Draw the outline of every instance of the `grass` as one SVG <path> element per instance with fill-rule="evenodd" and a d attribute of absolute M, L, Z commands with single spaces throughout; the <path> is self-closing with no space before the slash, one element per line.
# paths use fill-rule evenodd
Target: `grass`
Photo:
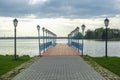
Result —
<path fill-rule="evenodd" d="M 27 55 L 22 56 L 17 58 L 17 60 L 14 60 L 12 55 L 5 55 L 7 56 L 0 55 L 0 76 L 4 74 L 14 68 L 27 61 L 30 60 L 30 57 Z"/>
<path fill-rule="evenodd" d="M 101 57 L 91 57 L 92 59 L 102 66 L 106 68 L 112 72 L 118 75 L 119 77 L 120 75 L 120 57 L 107 57 L 109 58 Z"/>

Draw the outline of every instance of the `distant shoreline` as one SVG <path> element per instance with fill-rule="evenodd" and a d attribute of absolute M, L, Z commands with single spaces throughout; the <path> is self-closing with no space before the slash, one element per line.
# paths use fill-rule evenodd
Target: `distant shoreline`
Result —
<path fill-rule="evenodd" d="M 38 39 L 38 37 L 17 37 L 17 39 Z M 1 41 L 3 39 L 14 39 L 14 37 L 0 37 Z M 104 41 L 106 40 L 98 39 L 86 39 L 84 40 L 89 40 L 100 41 Z M 118 39 L 108 39 L 108 41 L 120 41 L 120 38 L 116 38 Z M 57 39 L 68 39 L 68 37 L 57 37 Z M 43 37 L 40 37 L 40 39 L 43 39 Z"/>
<path fill-rule="evenodd" d="M 38 39 L 38 37 L 17 37 L 17 39 Z M 14 39 L 14 37 L 0 37 L 0 39 Z M 66 37 L 57 37 L 57 39 L 69 39 Z M 39 37 L 42 39 L 43 39 L 43 37 Z"/>

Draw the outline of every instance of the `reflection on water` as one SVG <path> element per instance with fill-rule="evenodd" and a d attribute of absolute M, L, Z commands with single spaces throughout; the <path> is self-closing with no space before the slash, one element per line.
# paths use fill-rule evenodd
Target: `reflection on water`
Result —
<path fill-rule="evenodd" d="M 17 42 L 17 54 L 20 55 L 30 55 L 31 57 L 34 56 L 38 55 L 38 40 L 36 39 L 18 39 Z M 104 56 L 105 54 L 105 42 L 101 41 L 85 40 L 84 43 L 84 54 L 87 54 L 91 56 Z M 14 53 L 14 40 L 0 40 L 0 54 L 3 55 L 8 54 L 13 55 Z M 108 55 L 111 56 L 120 56 L 120 41 L 112 41 L 108 42 Z M 65 44 L 67 43 L 67 39 L 59 39 L 58 38 L 57 43 L 65 43 Z M 42 40 L 41 41 L 42 43 Z M 80 42 L 81 44 L 81 41 Z"/>

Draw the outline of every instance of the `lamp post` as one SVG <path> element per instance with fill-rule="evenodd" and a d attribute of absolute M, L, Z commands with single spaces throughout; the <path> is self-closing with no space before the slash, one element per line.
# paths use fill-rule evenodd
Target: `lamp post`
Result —
<path fill-rule="evenodd" d="M 68 44 L 70 47 L 70 34 L 68 34 Z"/>
<path fill-rule="evenodd" d="M 40 45 L 40 27 L 41 26 L 37 25 L 38 34 L 38 38 L 39 46 L 39 54 L 41 57 Z"/>
<path fill-rule="evenodd" d="M 13 21 L 14 27 L 14 60 L 16 60 L 16 29 L 18 22 L 19 21 L 15 18 Z"/>
<path fill-rule="evenodd" d="M 72 46 L 72 33 L 70 33 L 70 46 Z"/>
<path fill-rule="evenodd" d="M 55 44 L 55 34 L 53 34 L 53 47 Z"/>
<path fill-rule="evenodd" d="M 71 46 L 73 46 L 73 36 L 72 35 L 73 35 L 71 31 L 70 35 L 71 34 Z"/>
<path fill-rule="evenodd" d="M 54 47 L 56 43 L 56 34 L 54 34 Z"/>
<path fill-rule="evenodd" d="M 106 18 L 104 21 L 104 22 L 106 29 L 106 38 L 105 42 L 106 40 L 105 44 L 106 48 L 105 46 L 105 57 L 107 58 L 108 57 L 107 54 L 107 28 L 109 24 L 109 19 Z"/>
<path fill-rule="evenodd" d="M 79 32 L 79 27 L 77 27 L 76 29 L 76 33 L 78 36 Z M 78 44 L 79 45 L 79 37 L 77 37 L 75 38 L 78 39 L 78 40 L 77 40 Z M 78 51 L 79 53 L 79 47 L 78 45 Z"/>
<path fill-rule="evenodd" d="M 52 47 L 54 44 L 54 33 L 52 31 Z"/>
<path fill-rule="evenodd" d="M 55 33 L 53 36 L 53 42 L 54 42 L 53 46 L 55 46 Z"/>
<path fill-rule="evenodd" d="M 47 49 L 47 45 L 48 47 L 47 42 L 47 35 L 48 31 L 49 30 L 45 29 L 46 35 L 46 51 Z"/>
<path fill-rule="evenodd" d="M 45 46 L 44 35 L 45 28 L 44 27 L 42 28 L 43 32 L 43 52 L 45 52 L 45 48 L 44 50 Z"/>
<path fill-rule="evenodd" d="M 81 26 L 82 30 L 82 55 L 83 57 L 83 52 L 84 40 L 84 31 L 86 26 L 84 24 Z"/>

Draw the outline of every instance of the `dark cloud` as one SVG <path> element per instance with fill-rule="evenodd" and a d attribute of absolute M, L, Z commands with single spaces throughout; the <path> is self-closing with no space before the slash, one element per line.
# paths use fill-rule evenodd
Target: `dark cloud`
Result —
<path fill-rule="evenodd" d="M 29 14 L 29 10 L 27 9 L 29 9 L 28 2 L 30 0 L 0 0 L 0 15 L 3 16 L 10 16 L 8 17 L 17 16 L 15 17 L 20 16 L 22 16 L 28 14 Z"/>
<path fill-rule="evenodd" d="M 110 0 L 49 0 L 43 3 L 44 4 L 39 3 L 31 5 L 29 4 L 29 0 L 0 0 L 0 16 L 2 16 L 17 17 L 26 16 L 30 14 L 34 14 L 35 15 L 39 18 L 56 18 L 60 17 L 69 18 L 88 18 L 92 17 L 105 15 L 112 16 L 116 15 L 120 13 L 120 10 L 116 8 L 117 1 L 115 0 L 116 1 Z"/>

